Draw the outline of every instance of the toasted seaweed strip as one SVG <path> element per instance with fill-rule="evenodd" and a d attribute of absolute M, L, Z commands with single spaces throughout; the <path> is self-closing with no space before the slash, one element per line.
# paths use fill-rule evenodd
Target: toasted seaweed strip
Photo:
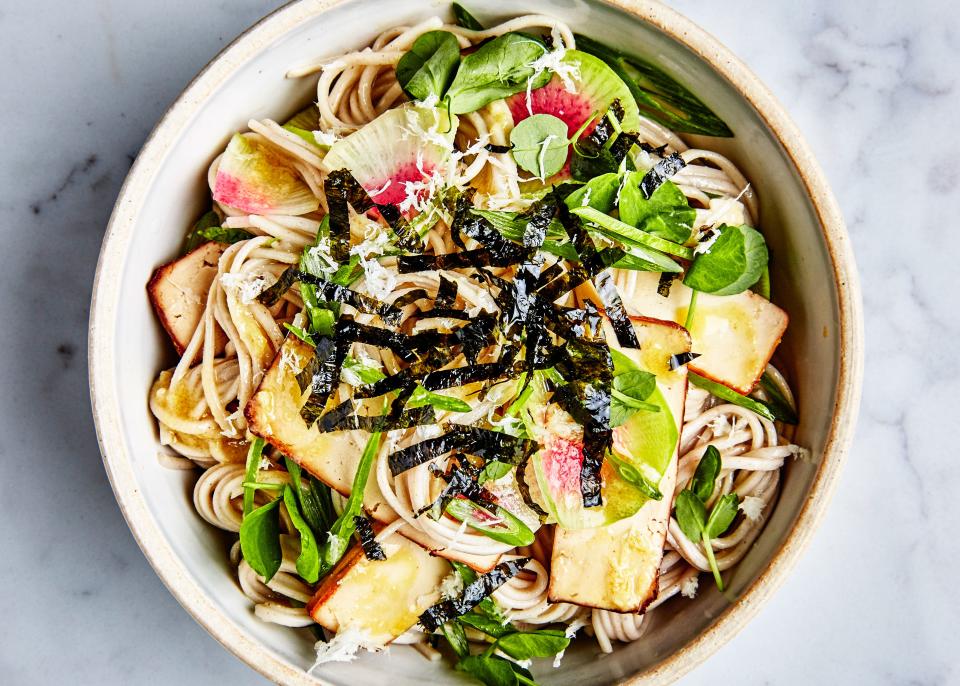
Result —
<path fill-rule="evenodd" d="M 453 336 L 462 347 L 463 354 L 471 364 L 476 364 L 479 354 L 482 350 L 495 342 L 495 335 L 497 320 L 496 315 L 484 314 L 476 317 L 466 325 L 454 331 Z"/>
<path fill-rule="evenodd" d="M 376 205 L 377 209 L 390 226 L 397 238 L 397 244 L 404 249 L 413 252 L 419 252 L 422 248 L 422 241 L 414 229 L 410 227 L 409 222 L 402 215 L 397 207 L 392 205 Z"/>
<path fill-rule="evenodd" d="M 476 249 L 436 255 L 411 255 L 398 257 L 397 264 L 399 273 L 411 273 L 427 271 L 450 270 L 481 267 L 507 267 L 519 263 L 529 255 L 522 252 L 513 253 L 497 257 L 485 249 Z"/>
<path fill-rule="evenodd" d="M 540 248 L 544 243 L 548 229 L 557 212 L 557 205 L 554 198 L 539 200 L 523 216 L 528 219 L 523 235 L 523 246 L 530 248 Z"/>
<path fill-rule="evenodd" d="M 414 382 L 409 371 L 405 369 L 395 374 L 386 377 L 372 384 L 359 387 L 354 390 L 354 397 L 359 398 L 371 398 L 399 390 L 415 383 Z"/>
<path fill-rule="evenodd" d="M 489 572 L 478 576 L 475 581 L 466 586 L 458 598 L 443 601 L 427 609 L 419 618 L 419 623 L 429 632 L 435 631 L 444 624 L 468 612 L 519 572 L 531 559 L 527 557 L 500 563 Z"/>
<path fill-rule="evenodd" d="M 665 298 L 669 297 L 670 289 L 677 275 L 667 272 L 665 272 L 660 275 L 657 288 L 657 293 L 661 296 Z"/>
<path fill-rule="evenodd" d="M 581 491 L 584 508 L 602 505 L 600 470 L 606 453 L 612 442 L 612 433 L 610 426 L 611 387 L 613 376 L 613 363 L 609 348 L 603 340 L 573 339 L 568 341 L 563 349 L 563 356 L 557 360 L 557 370 L 566 378 L 575 380 L 557 389 L 552 398 L 584 428 L 583 461 L 581 467 Z"/>
<path fill-rule="evenodd" d="M 477 482 L 480 470 L 472 466 L 464 460 L 457 456 L 451 469 L 446 474 L 438 469 L 433 471 L 433 475 L 446 480 L 447 484 L 437 498 L 430 504 L 417 511 L 416 516 L 429 512 L 432 519 L 437 519 L 441 516 L 449 501 L 458 496 L 462 496 L 482 505 L 493 502 L 493 496 Z"/>
<path fill-rule="evenodd" d="M 455 302 L 459 288 L 457 282 L 446 278 L 441 274 L 439 277 L 439 283 L 437 293 L 434 299 L 434 309 L 445 308 L 450 309 L 454 308 Z"/>
<path fill-rule="evenodd" d="M 649 154 L 654 154 L 661 158 L 665 157 L 665 152 L 668 146 L 666 143 L 660 146 L 655 147 L 645 142 L 637 143 L 641 149 L 645 152 Z"/>
<path fill-rule="evenodd" d="M 488 152 L 498 154 L 509 153 L 512 149 L 513 145 L 508 145 L 486 144 L 484 147 Z"/>
<path fill-rule="evenodd" d="M 335 261 L 343 263 L 349 260 L 350 240 L 349 206 L 359 213 L 365 212 L 373 206 L 373 202 L 363 188 L 346 168 L 330 172 L 324 183 L 324 189 L 329 207 L 331 248 L 331 255 Z"/>
<path fill-rule="evenodd" d="M 623 162 L 632 147 L 638 143 L 639 139 L 639 134 L 632 132 L 622 132 L 617 137 L 614 142 L 610 145 L 609 152 L 612 157 L 618 166 Z"/>
<path fill-rule="evenodd" d="M 423 377 L 420 383 L 427 391 L 435 391 L 453 387 L 457 387 L 477 382 L 498 380 L 509 377 L 513 371 L 512 365 L 505 364 L 501 362 L 478 364 L 430 372 Z"/>
<path fill-rule="evenodd" d="M 415 303 L 421 300 L 429 300 L 430 296 L 426 290 L 422 288 L 418 288 L 410 291 L 397 298 L 391 303 L 394 308 L 401 308 Z"/>
<path fill-rule="evenodd" d="M 700 353 L 690 352 L 685 352 L 673 355 L 669 358 L 668 365 L 671 371 L 678 369 L 700 356 Z"/>
<path fill-rule="evenodd" d="M 446 434 L 416 443 L 391 454 L 388 459 L 391 471 L 394 476 L 414 467 L 456 450 L 475 455 L 485 459 L 494 459 L 514 465 L 536 449 L 536 443 L 527 439 L 518 438 L 504 433 L 481 428 L 454 424 Z"/>
<path fill-rule="evenodd" d="M 260 303 L 268 307 L 275 305 L 287 290 L 297 281 L 315 286 L 316 292 L 316 298 L 321 301 L 334 302 L 350 305 L 360 312 L 379 315 L 389 323 L 397 323 L 402 314 L 400 310 L 377 300 L 330 281 L 299 270 L 294 267 L 289 267 L 281 274 L 276 283 L 261 293 L 257 298 Z"/>
<path fill-rule="evenodd" d="M 595 157 L 599 155 L 601 150 L 611 137 L 616 134 L 616 129 L 611 119 L 611 114 L 618 122 L 623 121 L 625 114 L 620 100 L 616 99 L 611 104 L 607 113 L 603 116 L 590 133 L 575 143 L 581 155 L 589 157 Z"/>
<path fill-rule="evenodd" d="M 606 268 L 622 256 L 622 251 L 597 251 L 586 232 L 579 217 L 571 213 L 562 201 L 558 206 L 560 220 L 580 256 L 583 267 L 593 278 L 595 286 L 616 334 L 619 344 L 626 348 L 639 348 L 639 342 L 632 324 L 627 315 L 610 273 Z"/>
<path fill-rule="evenodd" d="M 303 370 L 296 377 L 302 391 L 310 388 L 310 394 L 300 413 L 309 426 L 314 424 L 322 413 L 331 394 L 338 385 L 342 366 L 348 347 L 329 337 L 321 337 L 317 343 L 314 353 Z"/>
<path fill-rule="evenodd" d="M 354 516 L 355 533 L 356 533 L 365 556 L 368 560 L 375 561 L 382 561 L 388 558 L 376 538 L 371 522 L 366 516 Z"/>
<path fill-rule="evenodd" d="M 317 421 L 317 428 L 324 433 L 349 430 L 361 430 L 369 432 L 386 431 L 410 428 L 414 426 L 434 424 L 436 419 L 432 405 L 401 412 L 395 418 L 389 415 L 356 415 L 356 404 L 351 400 L 346 400 L 321 416 Z"/>
<path fill-rule="evenodd" d="M 679 153 L 675 152 L 667 157 L 657 162 L 644 176 L 641 180 L 639 187 L 645 197 L 649 199 L 655 190 L 665 181 L 687 165 Z"/>

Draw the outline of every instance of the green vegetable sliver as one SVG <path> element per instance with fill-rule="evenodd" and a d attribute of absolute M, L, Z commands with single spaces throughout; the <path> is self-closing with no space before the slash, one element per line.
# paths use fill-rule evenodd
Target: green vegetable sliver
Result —
<path fill-rule="evenodd" d="M 592 229 L 612 239 L 621 241 L 627 244 L 650 248 L 656 250 L 688 260 L 693 258 L 694 254 L 692 249 L 675 243 L 651 234 L 605 214 L 591 207 L 578 207 L 570 211 L 595 225 Z"/>
<path fill-rule="evenodd" d="M 509 545 L 520 546 L 530 545 L 535 537 L 532 531 L 520 520 L 504 508 L 497 506 L 494 514 L 465 498 L 453 498 L 446 508 L 447 514 L 462 522 L 466 522 L 469 527 L 482 533 L 492 539 Z"/>
<path fill-rule="evenodd" d="M 688 379 L 690 383 L 709 392 L 720 399 L 748 409 L 772 421 L 776 421 L 777 417 L 773 414 L 767 406 L 759 401 L 740 394 L 724 385 L 701 376 L 688 370 Z"/>

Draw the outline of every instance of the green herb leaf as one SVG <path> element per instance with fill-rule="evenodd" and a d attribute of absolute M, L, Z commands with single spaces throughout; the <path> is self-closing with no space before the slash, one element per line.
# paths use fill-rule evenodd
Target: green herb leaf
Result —
<path fill-rule="evenodd" d="M 252 484 L 256 482 L 264 449 L 266 444 L 264 440 L 259 437 L 255 437 L 248 450 L 246 461 L 244 482 Z M 245 516 L 254 510 L 254 504 L 255 488 L 244 486 L 243 501 L 243 512 Z"/>
<path fill-rule="evenodd" d="M 675 511 L 678 523 L 686 536 L 694 543 L 700 541 L 706 522 L 706 510 L 703 502 L 690 489 L 685 489 L 677 495 L 675 503 Z"/>
<path fill-rule="evenodd" d="M 514 665 L 510 661 L 496 656 L 489 656 L 481 654 L 467 657 L 459 661 L 456 668 L 469 674 L 480 681 L 486 686 L 517 686 L 518 679 L 514 671 Z"/>
<path fill-rule="evenodd" d="M 540 179 L 544 180 L 560 171 L 566 161 L 569 144 L 567 137 L 567 126 L 561 119 L 549 114 L 536 114 L 523 120 L 512 129 L 510 134 L 511 152 L 518 166 Z"/>
<path fill-rule="evenodd" d="M 242 555 L 252 569 L 267 581 L 273 578 L 280 567 L 282 560 L 282 549 L 280 544 L 279 511 L 280 499 L 275 499 L 244 516 L 239 533 Z"/>
<path fill-rule="evenodd" d="M 474 611 L 471 611 L 459 617 L 457 620 L 494 638 L 499 638 L 515 631 L 515 629 L 509 624 L 504 624 L 500 621 Z"/>
<path fill-rule="evenodd" d="M 308 524 L 317 535 L 327 532 L 337 518 L 332 502 L 331 489 L 325 484 L 315 479 L 310 474 L 303 474 L 298 464 L 289 458 L 285 458 L 284 462 L 291 479 L 291 483 L 297 495 L 301 511 Z"/>
<path fill-rule="evenodd" d="M 764 372 L 759 383 L 760 388 L 765 392 L 767 399 L 763 404 L 768 408 L 775 418 L 788 424 L 798 424 L 798 418 L 794 407 L 781 392 L 779 388 L 769 373 Z"/>
<path fill-rule="evenodd" d="M 470 405 L 461 399 L 433 392 L 428 391 L 422 386 L 418 384 L 406 403 L 406 407 L 410 409 L 414 409 L 428 405 L 440 410 L 452 412 L 469 412 L 471 409 Z"/>
<path fill-rule="evenodd" d="M 291 333 L 304 342 L 314 347 L 316 344 L 311 335 L 301 328 L 292 324 L 284 322 L 284 327 Z"/>
<path fill-rule="evenodd" d="M 469 656 L 469 643 L 462 625 L 459 621 L 454 620 L 441 626 L 440 630 L 457 656 L 463 658 Z"/>
<path fill-rule="evenodd" d="M 755 399 L 743 395 L 719 383 L 701 376 L 688 370 L 688 381 L 694 385 L 705 390 L 720 399 L 748 409 L 774 422 L 778 418 L 767 405 Z"/>
<path fill-rule="evenodd" d="M 653 500 L 662 500 L 663 496 L 658 487 L 651 483 L 632 465 L 621 459 L 611 452 L 607 454 L 606 458 L 615 468 L 622 479 L 639 490 L 647 497 Z"/>
<path fill-rule="evenodd" d="M 503 477 L 510 473 L 513 466 L 509 464 L 495 460 L 486 463 L 478 477 L 478 484 L 482 486 L 489 481 L 494 481 Z"/>
<path fill-rule="evenodd" d="M 202 215 L 194 224 L 187 236 L 183 247 L 182 254 L 186 254 L 194 250 L 208 240 L 200 232 L 212 228 L 219 228 L 221 221 L 220 217 L 215 211 L 211 210 Z"/>
<path fill-rule="evenodd" d="M 497 647 L 507 654 L 515 659 L 524 660 L 541 657 L 551 657 L 568 647 L 571 639 L 565 636 L 563 631 L 556 629 L 543 629 L 538 631 L 512 633 L 504 636 L 497 641 Z"/>
<path fill-rule="evenodd" d="M 466 522 L 469 527 L 482 533 L 491 539 L 515 546 L 524 546 L 532 544 L 535 537 L 532 531 L 519 519 L 507 510 L 499 506 L 495 506 L 492 512 L 465 498 L 458 497 L 450 500 L 445 509 L 446 513 L 458 521 Z"/>
<path fill-rule="evenodd" d="M 591 179 L 567 196 L 564 203 L 571 209 L 579 207 L 589 206 L 603 213 L 608 213 L 616 207 L 617 195 L 620 190 L 621 176 L 615 172 L 602 174 Z"/>
<path fill-rule="evenodd" d="M 451 33 L 444 31 L 430 31 L 419 36 L 415 41 L 408 52 L 403 55 L 396 66 L 396 74 L 398 82 L 406 93 L 413 99 L 422 101 L 432 95 L 441 99 L 450 84 L 460 62 L 460 47 L 456 37 Z"/>
<path fill-rule="evenodd" d="M 696 255 L 682 282 L 692 289 L 721 296 L 738 294 L 746 290 L 758 281 L 768 261 L 768 252 L 762 235 L 754 229 L 746 226 L 729 226 L 725 225 L 718 228 L 720 233 L 708 251 Z"/>
<path fill-rule="evenodd" d="M 710 513 L 705 525 L 705 533 L 708 538 L 716 538 L 722 535 L 730 526 L 737 514 L 739 505 L 739 499 L 736 493 L 730 493 L 719 498 Z"/>
<path fill-rule="evenodd" d="M 299 575 L 307 582 L 313 584 L 318 580 L 320 568 L 319 552 L 316 539 L 310 526 L 301 514 L 293 489 L 288 484 L 283 491 L 283 501 L 290 519 L 300 536 L 300 553 L 296 562 L 296 568 Z"/>
<path fill-rule="evenodd" d="M 331 528 L 327 540 L 323 542 L 320 554 L 320 576 L 324 575 L 332 569 L 342 557 L 348 548 L 355 529 L 354 517 L 360 515 L 362 510 L 362 500 L 373 462 L 378 454 L 381 440 L 381 432 L 376 432 L 371 434 L 360 459 L 348 499 L 341 514 Z"/>
<path fill-rule="evenodd" d="M 345 381 L 352 385 L 351 381 L 358 381 L 363 385 L 368 385 L 373 384 L 385 378 L 385 375 L 380 367 L 362 362 L 351 356 L 346 356 L 342 364 L 342 376 Z"/>
<path fill-rule="evenodd" d="M 699 462 L 689 487 L 704 504 L 709 500 L 714 490 L 716 480 L 720 473 L 721 467 L 721 455 L 715 446 L 709 445 L 704 453 Z"/>
<path fill-rule="evenodd" d="M 454 2 L 452 5 L 452 10 L 457 24 L 462 27 L 471 30 L 479 31 L 483 30 L 483 26 L 479 22 L 471 13 L 458 3 Z"/>
<path fill-rule="evenodd" d="M 198 230 L 197 235 L 210 241 L 227 244 L 231 244 L 253 238 L 253 234 L 243 229 L 237 228 L 230 228 L 219 226 L 213 226 Z"/>
<path fill-rule="evenodd" d="M 655 189 L 650 198 L 646 198 L 639 185 L 644 173 L 632 171 L 627 177 L 620 194 L 619 205 L 619 214 L 620 220 L 654 235 L 676 243 L 683 243 L 690 238 L 696 214 L 695 209 L 690 206 L 686 197 L 676 184 L 668 179 Z"/>
<path fill-rule="evenodd" d="M 700 100 L 681 84 L 657 67 L 637 57 L 613 49 L 593 39 L 576 34 L 577 49 L 593 55 L 604 61 L 627 85 L 635 99 L 642 114 L 677 132 L 701 134 L 710 136 L 729 137 L 734 134 L 725 123 Z"/>
<path fill-rule="evenodd" d="M 284 124 L 282 128 L 296 135 L 312 146 L 323 151 L 328 151 L 332 147 L 328 144 L 321 144 L 317 139 L 313 130 L 304 129 L 288 123 L 289 124 Z"/>
<path fill-rule="evenodd" d="M 651 249 L 686 259 L 692 259 L 694 254 L 692 249 L 652 234 L 609 216 L 591 207 L 571 208 L 571 212 L 590 222 L 588 229 L 630 246 Z"/>
<path fill-rule="evenodd" d="M 534 75 L 534 70 L 530 65 L 548 51 L 543 43 L 528 35 L 510 32 L 482 45 L 474 52 L 464 57 L 447 94 L 450 100 L 450 109 L 452 114 L 464 114 L 478 110 L 492 101 L 502 99 L 526 89 L 528 82 Z M 546 70 L 531 82 L 530 87 L 534 89 L 544 86 L 552 77 L 552 73 Z"/>
<path fill-rule="evenodd" d="M 614 375 L 611 393 L 610 422 L 611 427 L 621 426 L 637 412 L 642 410 L 654 412 L 658 412 L 659 408 L 656 404 L 645 402 L 656 390 L 656 376 L 642 369 L 631 359 L 621 352 L 611 349 L 611 356 L 614 363 Z"/>

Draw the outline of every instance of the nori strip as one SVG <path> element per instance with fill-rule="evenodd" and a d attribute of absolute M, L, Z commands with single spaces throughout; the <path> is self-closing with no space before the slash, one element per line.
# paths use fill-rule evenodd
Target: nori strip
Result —
<path fill-rule="evenodd" d="M 346 262 L 349 258 L 350 242 L 349 205 L 358 213 L 362 213 L 373 207 L 373 202 L 363 188 L 346 168 L 330 172 L 324 183 L 324 190 L 328 202 L 331 245 L 331 256 L 338 263 Z"/>
<path fill-rule="evenodd" d="M 441 274 L 439 277 L 439 283 L 437 293 L 434 299 L 434 309 L 442 309 L 440 308 L 450 309 L 454 308 L 455 302 L 458 292 L 458 284 L 454 281 L 448 279 Z"/>
<path fill-rule="evenodd" d="M 670 289 L 676 277 L 673 273 L 665 272 L 660 275 L 657 288 L 657 293 L 661 296 L 665 298 L 669 297 Z"/>
<path fill-rule="evenodd" d="M 457 455 L 455 464 L 446 475 L 439 469 L 433 472 L 435 476 L 446 480 L 447 484 L 435 501 L 417 511 L 416 516 L 429 512 L 432 519 L 439 519 L 447 505 L 454 497 L 463 496 L 483 506 L 487 503 L 493 503 L 493 495 L 478 484 L 477 480 L 480 470 L 472 466 Z"/>
<path fill-rule="evenodd" d="M 481 381 L 490 381 L 502 379 L 509 376 L 514 370 L 512 366 L 501 362 L 494 362 L 434 371 L 425 375 L 420 382 L 427 391 L 435 391 L 453 387 L 457 387 Z"/>
<path fill-rule="evenodd" d="M 311 285 L 316 289 L 316 298 L 321 301 L 334 302 L 350 305 L 360 312 L 380 315 L 387 323 L 397 323 L 402 313 L 399 309 L 335 283 L 299 270 L 294 267 L 289 267 L 280 276 L 277 282 L 260 294 L 257 299 L 262 304 L 268 307 L 275 305 L 287 290 L 297 281 Z"/>
<path fill-rule="evenodd" d="M 339 382 L 342 366 L 348 347 L 329 337 L 322 337 L 317 343 L 313 356 L 304 369 L 296 377 L 302 391 L 309 386 L 310 394 L 300 412 L 301 417 L 305 420 L 308 426 L 312 426 L 321 415 L 331 394 Z"/>
<path fill-rule="evenodd" d="M 700 353 L 690 352 L 686 352 L 674 355 L 669 358 L 668 365 L 670 370 L 673 371 L 683 366 L 700 356 Z"/>
<path fill-rule="evenodd" d="M 377 209 L 390 226 L 397 238 L 397 244 L 404 249 L 413 252 L 419 252 L 422 248 L 422 241 L 415 231 L 411 228 L 408 221 L 402 215 L 397 207 L 392 205 L 376 205 Z"/>
<path fill-rule="evenodd" d="M 436 419 L 433 407 L 429 405 L 402 412 L 396 417 L 377 415 L 356 415 L 356 404 L 351 400 L 346 400 L 317 419 L 317 428 L 324 433 L 349 430 L 361 430 L 369 432 L 386 431 L 410 428 L 414 426 L 434 424 Z"/>
<path fill-rule="evenodd" d="M 485 459 L 494 459 L 514 465 L 536 449 L 536 442 L 512 436 L 504 433 L 472 426 L 454 425 L 446 434 L 424 440 L 392 453 L 388 459 L 391 472 L 395 476 L 414 467 L 456 450 L 475 455 Z"/>
<path fill-rule="evenodd" d="M 375 561 L 382 561 L 388 558 L 376 538 L 371 522 L 366 516 L 359 515 L 354 517 L 355 532 L 359 540 L 365 556 L 368 560 Z"/>
<path fill-rule="evenodd" d="M 529 254 L 523 251 L 496 256 L 486 249 L 475 249 L 437 255 L 416 255 L 398 256 L 397 265 L 399 273 L 411 273 L 429 271 L 449 270 L 482 267 L 506 267 L 514 265 L 529 257 Z"/>
<path fill-rule="evenodd" d="M 612 114 L 618 122 L 622 122 L 625 115 L 620 99 L 615 99 L 611 104 L 608 111 L 595 126 L 591 133 L 576 141 L 576 145 L 583 157 L 597 157 L 609 139 L 617 133 L 610 115 Z"/>
<path fill-rule="evenodd" d="M 489 572 L 478 576 L 475 581 L 466 586 L 458 598 L 446 600 L 434 605 L 421 614 L 418 622 L 429 632 L 435 631 L 444 624 L 468 612 L 519 572 L 531 559 L 527 557 L 500 563 Z"/>
<path fill-rule="evenodd" d="M 659 161 L 642 177 L 639 188 L 647 199 L 651 197 L 654 191 L 665 181 L 687 165 L 679 153 L 675 152 Z"/>
<path fill-rule="evenodd" d="M 410 291 L 392 301 L 392 306 L 399 309 L 415 303 L 421 300 L 429 300 L 430 296 L 426 290 L 422 288 L 418 288 Z"/>
<path fill-rule="evenodd" d="M 485 348 L 494 343 L 497 320 L 496 315 L 484 314 L 473 319 L 466 325 L 454 331 L 452 335 L 461 346 L 465 358 L 472 364 L 476 364 L 480 352 Z"/>
<path fill-rule="evenodd" d="M 511 152 L 513 145 L 506 145 L 488 144 L 483 147 L 489 152 L 492 153 L 497 153 L 501 154 Z"/>
<path fill-rule="evenodd" d="M 616 334 L 619 344 L 626 348 L 636 348 L 640 347 L 633 325 L 627 315 L 610 273 L 606 268 L 622 256 L 622 251 L 611 249 L 615 252 L 597 251 L 583 227 L 579 217 L 571 213 L 564 203 L 558 203 L 559 218 L 580 256 L 583 267 L 593 278 L 595 286 Z"/>

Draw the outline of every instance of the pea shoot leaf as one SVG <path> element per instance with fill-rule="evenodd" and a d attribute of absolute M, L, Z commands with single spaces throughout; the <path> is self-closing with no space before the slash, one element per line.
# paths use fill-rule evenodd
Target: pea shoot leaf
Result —
<path fill-rule="evenodd" d="M 569 145 L 566 123 L 551 114 L 536 114 L 523 120 L 513 128 L 510 134 L 510 141 L 513 147 L 512 154 L 518 166 L 540 179 L 544 180 L 561 170 L 566 160 Z"/>
<path fill-rule="evenodd" d="M 707 251 L 695 255 L 693 261 L 682 283 L 693 289 L 717 295 L 734 295 L 746 290 L 759 280 L 768 261 L 768 251 L 762 235 L 754 229 L 746 226 L 730 226 L 724 225 L 719 228 L 719 235 Z"/>
<path fill-rule="evenodd" d="M 408 95 L 417 100 L 425 100 L 432 95 L 438 98 L 442 98 L 453 79 L 460 61 L 460 47 L 457 38 L 451 33 L 444 31 L 429 31 L 418 37 L 408 52 L 403 55 L 397 64 L 396 73 L 398 82 Z"/>

